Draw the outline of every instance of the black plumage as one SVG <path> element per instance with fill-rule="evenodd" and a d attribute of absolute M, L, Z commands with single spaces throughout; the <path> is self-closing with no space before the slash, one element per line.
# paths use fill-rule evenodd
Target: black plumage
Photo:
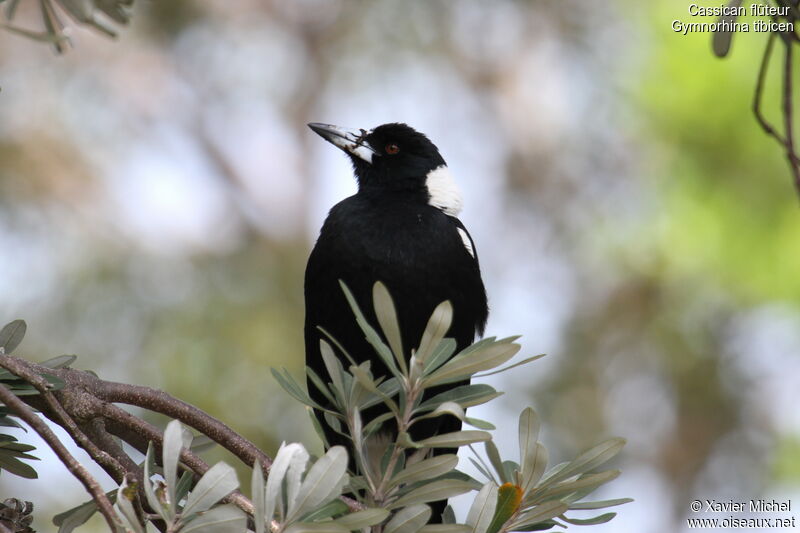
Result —
<path fill-rule="evenodd" d="M 482 334 L 488 314 L 487 301 L 474 244 L 466 229 L 457 216 L 461 206 L 460 195 L 436 146 L 424 135 L 404 124 L 391 123 L 368 130 L 348 130 L 324 124 L 309 124 L 312 130 L 347 153 L 352 161 L 359 191 L 331 208 L 308 262 L 305 278 L 305 330 L 306 364 L 322 377 L 327 375 L 320 353 L 320 326 L 330 333 L 358 361 L 371 360 L 373 376 L 389 376 L 388 370 L 366 341 L 340 288 L 339 279 L 346 283 L 370 323 L 378 326 L 372 303 L 372 287 L 377 280 L 384 283 L 395 301 L 405 353 L 417 347 L 430 315 L 439 303 L 449 299 L 454 309 L 453 323 L 447 336 L 455 338 L 459 351 L 472 343 L 476 333 Z M 412 428 L 411 436 L 416 440 L 458 430 L 462 424 L 455 417 L 445 416 L 422 421 Z M 320 421 L 331 444 L 351 445 Z M 379 404 L 363 413 L 364 423 L 387 410 Z M 322 405 L 328 402 L 310 381 L 308 385 L 311 397 Z M 463 384 L 456 382 L 427 391 L 426 397 Z M 442 511 L 444 502 L 433 505 L 435 520 Z M 346 358 L 337 353 L 347 368 Z"/>

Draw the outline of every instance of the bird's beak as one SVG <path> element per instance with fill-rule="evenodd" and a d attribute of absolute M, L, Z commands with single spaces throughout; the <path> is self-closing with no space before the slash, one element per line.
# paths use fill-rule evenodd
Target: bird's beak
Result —
<path fill-rule="evenodd" d="M 309 123 L 308 126 L 315 132 L 328 141 L 344 151 L 365 161 L 371 164 L 374 156 L 379 153 L 364 139 L 371 133 L 371 130 L 344 128 L 328 124 L 320 123 Z"/>

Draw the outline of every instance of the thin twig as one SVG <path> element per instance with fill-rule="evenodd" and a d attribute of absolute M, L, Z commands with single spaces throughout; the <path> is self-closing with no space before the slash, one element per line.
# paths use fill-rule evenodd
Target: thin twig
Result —
<path fill-rule="evenodd" d="M 38 433 L 64 464 L 71 473 L 81 482 L 97 504 L 98 508 L 112 531 L 116 531 L 116 516 L 111 503 L 100 485 L 89 473 L 69 452 L 63 444 L 42 419 L 37 416 L 31 409 L 6 387 L 0 383 L 0 400 Z"/>
<path fill-rule="evenodd" d="M 796 189 L 800 194 L 800 159 L 795 150 L 792 95 L 793 89 L 793 46 L 798 40 L 795 32 L 783 32 L 779 33 L 771 32 L 768 38 L 765 50 L 760 63 L 752 108 L 756 118 L 764 131 L 769 135 L 774 137 L 784 148 L 790 167 Z M 761 108 L 764 87 L 775 40 L 779 35 L 785 48 L 785 55 L 783 69 L 783 83 L 782 106 L 785 135 L 781 135 L 767 120 L 763 114 Z M 778 1 L 780 5 L 789 6 L 788 2 Z M 777 17 L 772 17 L 773 22 L 777 22 Z"/>
<path fill-rule="evenodd" d="M 142 481 L 143 476 L 143 472 L 136 462 L 132 460 L 119 444 L 105 428 L 105 421 L 99 417 L 94 419 L 83 427 L 83 431 L 90 440 L 100 448 L 113 457 L 122 467 L 128 479 L 130 484 Z"/>
<path fill-rule="evenodd" d="M 760 64 L 756 87 L 753 102 L 753 111 L 757 120 L 766 133 L 776 138 L 781 144 L 786 145 L 785 141 L 778 131 L 766 120 L 761 111 L 762 96 L 765 83 L 766 73 L 767 73 L 776 35 L 771 32 L 768 38 L 766 47 Z"/>
<path fill-rule="evenodd" d="M 151 424 L 114 405 L 105 404 L 102 415 L 109 421 L 108 430 L 134 447 L 142 453 L 146 453 L 149 442 L 153 442 L 157 449 L 161 449 L 163 438 L 161 431 Z M 180 458 L 182 462 L 198 475 L 202 476 L 209 468 L 208 464 L 190 450 L 182 450 Z"/>
<path fill-rule="evenodd" d="M 797 156 L 795 151 L 793 119 L 792 94 L 793 80 L 793 46 L 791 41 L 787 41 L 784 65 L 783 105 L 786 140 L 785 145 L 796 188 L 800 194 L 800 161 Z"/>
<path fill-rule="evenodd" d="M 120 444 L 105 428 L 105 419 L 98 417 L 83 426 L 84 433 L 94 443 L 113 457 L 122 465 L 126 472 L 125 477 L 128 481 L 128 486 L 136 486 L 139 494 L 139 500 L 134 499 L 134 505 L 138 513 L 142 513 L 141 502 L 147 501 L 142 481 L 144 477 L 142 468 L 125 452 Z"/>
<path fill-rule="evenodd" d="M 109 431 L 121 438 L 136 448 L 142 453 L 146 453 L 147 443 L 151 441 L 160 449 L 163 442 L 163 434 L 154 426 L 118 407 L 110 404 L 105 404 L 104 415 L 109 419 Z M 181 462 L 191 469 L 196 475 L 201 476 L 210 469 L 204 460 L 188 449 L 182 449 L 180 456 Z M 248 514 L 253 515 L 254 509 L 252 502 L 239 492 L 235 491 L 222 501 L 232 503 Z"/>

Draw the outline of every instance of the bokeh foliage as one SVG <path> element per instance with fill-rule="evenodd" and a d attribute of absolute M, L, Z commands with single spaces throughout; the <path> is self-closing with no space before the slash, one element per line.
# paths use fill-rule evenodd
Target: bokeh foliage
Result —
<path fill-rule="evenodd" d="M 603 431 L 629 436 L 627 471 L 644 471 L 640 520 L 621 528 L 658 527 L 672 532 L 691 491 L 738 498 L 799 484 L 798 421 L 790 413 L 798 372 L 800 303 L 797 199 L 782 155 L 754 121 L 749 109 L 765 35 L 737 34 L 727 59 L 713 56 L 710 34 L 677 35 L 669 29 L 672 19 L 687 19 L 686 4 L 672 0 L 583 2 L 563 0 L 446 3 L 336 2 L 174 2 L 136 5 L 131 25 L 113 43 L 82 30 L 72 33 L 76 48 L 61 59 L 14 36 L 0 34 L 0 113 L 0 234 L 15 260 L 0 268 L 0 313 L 37 323 L 26 350 L 53 354 L 68 346 L 131 381 L 152 383 L 222 416 L 273 451 L 288 430 L 300 433 L 288 440 L 311 439 L 311 427 L 295 428 L 304 415 L 282 397 L 263 368 L 280 365 L 301 376 L 301 276 L 306 255 L 324 210 L 347 193 L 348 169 L 318 152 L 302 128 L 310 120 L 370 125 L 385 120 L 406 120 L 434 137 L 466 190 L 465 220 L 476 240 L 492 301 L 491 332 L 523 332 L 531 348 L 551 354 L 536 383 L 513 382 L 551 425 L 545 440 L 555 449 L 577 452 Z M 169 146 L 168 157 L 193 164 L 193 187 L 213 186 L 225 214 L 204 224 L 205 240 L 179 234 L 162 242 L 122 209 L 116 187 L 143 179 L 128 169 L 141 158 L 164 157 L 152 144 Z M 139 209 L 166 231 L 180 222 L 147 202 Z M 776 70 L 768 80 L 767 115 L 778 111 Z M 673 503 L 659 521 L 650 514 L 664 496 Z M 160 197 L 160 191 L 126 195 L 129 203 Z M 227 384 L 223 394 L 207 395 L 210 382 Z M 275 145 L 284 158 L 259 158 Z M 37 21 L 35 12 L 19 12 L 21 20 Z M 234 149 L 256 137 L 257 147 Z"/>

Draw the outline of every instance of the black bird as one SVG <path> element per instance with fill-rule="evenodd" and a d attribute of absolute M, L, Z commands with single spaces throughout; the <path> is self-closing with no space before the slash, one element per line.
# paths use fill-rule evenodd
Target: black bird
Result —
<path fill-rule="evenodd" d="M 438 149 L 425 135 L 402 123 L 388 123 L 369 130 L 353 130 L 320 123 L 310 123 L 312 130 L 348 154 L 358 183 L 358 192 L 337 204 L 331 209 L 308 261 L 305 277 L 305 330 L 306 364 L 320 376 L 328 377 L 318 348 L 321 335 L 318 325 L 330 333 L 358 362 L 369 359 L 374 377 L 390 376 L 388 370 L 365 339 L 341 290 L 339 279 L 346 283 L 369 322 L 377 327 L 372 301 L 372 288 L 376 281 L 384 282 L 394 300 L 401 332 L 403 349 L 408 353 L 417 347 L 430 315 L 439 303 L 449 299 L 454 309 L 453 321 L 447 336 L 455 339 L 459 350 L 471 345 L 476 334 L 482 334 L 488 315 L 487 299 L 480 273 L 476 247 L 465 227 L 457 217 L 462 207 L 461 195 Z M 411 437 L 416 440 L 461 429 L 461 422 L 454 417 L 445 416 L 421 421 L 412 428 Z M 351 446 L 344 438 L 332 431 L 317 413 L 329 443 Z M 380 404 L 363 412 L 364 424 L 387 410 Z M 310 381 L 308 385 L 310 396 L 321 405 L 329 403 Z M 453 383 L 427 391 L 428 397 L 465 383 Z M 433 506 L 433 519 L 437 522 L 446 502 L 436 502 Z M 346 368 L 350 365 L 342 354 L 337 353 Z M 456 450 L 442 450 L 438 453 L 451 453 Z"/>

